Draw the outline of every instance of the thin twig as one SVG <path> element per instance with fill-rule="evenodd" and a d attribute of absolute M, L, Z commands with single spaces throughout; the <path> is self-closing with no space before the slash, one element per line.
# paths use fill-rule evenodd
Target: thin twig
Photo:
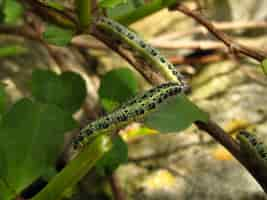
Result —
<path fill-rule="evenodd" d="M 206 55 L 196 56 L 177 56 L 172 56 L 168 58 L 169 61 L 174 64 L 187 64 L 191 65 L 198 64 L 204 64 L 216 62 L 224 60 L 227 56 L 224 54 L 216 52 Z"/>
<path fill-rule="evenodd" d="M 152 45 L 157 48 L 173 50 L 171 49 L 193 49 L 210 50 L 214 49 L 215 51 L 216 49 L 225 51 L 229 50 L 222 42 L 209 40 L 188 41 L 168 41 L 160 40 L 162 41 L 157 41 L 151 42 Z M 246 43 L 250 42 L 249 46 L 247 43 L 246 46 L 248 48 L 252 48 L 256 47 L 255 40 L 254 42 L 252 41 L 247 40 L 243 42 Z"/>
<path fill-rule="evenodd" d="M 244 45 L 242 45 L 235 41 L 229 36 L 223 32 L 219 30 L 211 23 L 207 20 L 200 14 L 186 7 L 181 4 L 176 4 L 178 5 L 172 8 L 171 9 L 180 11 L 186 15 L 191 17 L 208 29 L 210 33 L 212 33 L 217 39 L 221 41 L 228 47 L 231 52 L 234 52 L 242 54 L 255 59 L 256 60 L 260 62 L 264 60 L 267 56 L 267 54 L 264 52 L 250 48 Z"/>
<path fill-rule="evenodd" d="M 261 29 L 267 28 L 267 22 L 263 21 L 235 21 L 231 22 L 211 22 L 216 29 L 219 30 L 233 30 L 238 29 L 236 30 L 245 29 L 256 29 L 263 28 Z M 187 36 L 187 35 L 191 35 L 200 33 L 205 35 L 209 33 L 209 32 L 206 28 L 202 26 L 197 26 L 199 27 L 195 27 L 189 30 L 174 32 L 163 34 L 150 40 L 150 42 L 171 40 Z"/>

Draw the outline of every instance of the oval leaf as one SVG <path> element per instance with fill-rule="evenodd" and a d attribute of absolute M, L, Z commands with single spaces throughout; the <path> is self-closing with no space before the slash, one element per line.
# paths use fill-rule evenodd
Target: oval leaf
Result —
<path fill-rule="evenodd" d="M 145 117 L 144 121 L 147 126 L 154 129 L 158 130 L 163 133 L 174 132 L 180 131 L 186 128 L 196 121 L 207 121 L 208 119 L 208 114 L 202 111 L 195 105 L 184 95 L 179 95 L 169 100 L 165 103 L 159 106 L 159 108 L 154 112 L 153 112 L 146 117 Z"/>
<path fill-rule="evenodd" d="M 72 113 L 78 110 L 81 106 L 85 99 L 86 95 L 86 85 L 84 80 L 79 74 L 71 72 L 63 72 L 60 76 L 51 71 L 45 70 L 35 70 L 32 75 L 32 93 L 36 100 L 44 103 L 55 104 L 62 108 L 64 110 L 68 111 Z"/>

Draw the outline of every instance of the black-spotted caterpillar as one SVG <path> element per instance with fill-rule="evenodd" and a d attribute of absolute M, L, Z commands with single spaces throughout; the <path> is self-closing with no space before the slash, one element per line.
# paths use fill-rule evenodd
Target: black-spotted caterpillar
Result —
<path fill-rule="evenodd" d="M 159 104 L 164 102 L 171 97 L 176 95 L 182 92 L 183 86 L 179 85 L 176 83 L 165 83 L 151 89 L 136 98 L 127 102 L 119 108 L 113 112 L 91 123 L 87 126 L 81 130 L 80 135 L 74 141 L 74 148 L 81 147 L 86 144 L 87 144 L 89 140 L 89 136 L 93 136 L 94 134 L 98 134 L 110 131 L 116 128 L 120 128 L 124 126 L 130 122 L 138 120 L 142 118 L 147 114 L 155 110 Z"/>
<path fill-rule="evenodd" d="M 187 87 L 182 77 L 171 63 L 160 54 L 159 51 L 147 44 L 139 37 L 134 33 L 118 23 L 104 17 L 101 17 L 96 20 L 96 26 L 106 33 L 110 34 L 129 48 L 141 55 L 147 63 L 154 67 L 163 74 L 165 78 L 172 82 L 165 83 L 151 89 L 146 92 L 131 99 L 125 103 L 119 108 L 113 112 L 91 123 L 81 130 L 80 134 L 74 141 L 74 148 L 81 147 L 89 142 L 90 138 L 96 135 L 113 130 L 124 126 L 130 122 L 141 119 L 147 114 L 156 109 L 158 105 L 164 102 L 171 97 L 185 91 Z"/>
<path fill-rule="evenodd" d="M 258 140 L 255 135 L 251 134 L 246 131 L 242 131 L 237 135 L 237 139 L 238 139 L 240 144 L 241 150 L 248 158 L 246 159 L 253 159 L 260 163 L 264 163 L 262 164 L 267 167 L 267 149 L 266 145 L 259 141 Z"/>
<path fill-rule="evenodd" d="M 145 62 L 157 70 L 169 81 L 173 82 L 177 82 L 182 85 L 186 85 L 183 77 L 176 69 L 174 65 L 168 61 L 165 57 L 161 55 L 159 51 L 148 44 L 140 37 L 135 33 L 117 22 L 105 17 L 99 17 L 95 22 L 96 26 L 105 33 L 108 34 L 116 39 L 129 49 L 138 54 L 138 56 L 142 57 Z"/>

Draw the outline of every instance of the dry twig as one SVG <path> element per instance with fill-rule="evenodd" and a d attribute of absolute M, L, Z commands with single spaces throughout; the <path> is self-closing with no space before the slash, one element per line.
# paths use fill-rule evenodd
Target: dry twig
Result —
<path fill-rule="evenodd" d="M 207 20 L 200 14 L 195 11 L 193 11 L 186 7 L 181 4 L 177 4 L 177 5 L 170 9 L 179 11 L 190 17 L 191 17 L 201 24 L 212 34 L 219 40 L 223 42 L 229 49 L 232 52 L 239 53 L 255 59 L 256 60 L 260 62 L 264 60 L 267 56 L 267 54 L 266 53 L 259 50 L 253 49 L 246 46 L 240 44 L 223 32 L 217 29 L 216 28 L 212 23 Z"/>
<path fill-rule="evenodd" d="M 231 22 L 211 22 L 214 27 L 218 30 L 233 30 L 238 29 L 236 30 L 245 29 L 256 29 L 263 28 L 261 29 L 267 28 L 267 22 L 263 21 L 235 21 Z M 171 40 L 183 37 L 190 35 L 196 34 L 200 33 L 205 35 L 209 33 L 209 32 L 206 28 L 202 26 L 197 26 L 199 27 L 195 27 L 189 30 L 180 31 L 178 32 L 174 32 L 163 34 L 150 40 L 151 43 L 161 41 Z"/>

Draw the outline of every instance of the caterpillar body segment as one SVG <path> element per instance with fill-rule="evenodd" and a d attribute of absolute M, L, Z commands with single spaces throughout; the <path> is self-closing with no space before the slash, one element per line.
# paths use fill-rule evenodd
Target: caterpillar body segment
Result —
<path fill-rule="evenodd" d="M 100 133 L 112 131 L 117 128 L 120 128 L 124 126 L 133 121 L 137 121 L 143 118 L 147 114 L 154 111 L 160 104 L 164 103 L 168 99 L 182 92 L 183 86 L 176 83 L 167 83 L 158 86 L 149 90 L 145 93 L 132 101 L 126 105 L 121 107 L 113 112 L 91 123 L 87 126 L 81 130 L 80 134 L 76 137 L 73 144 L 75 149 L 83 146 L 87 144 L 91 135 L 102 134 Z"/>
<path fill-rule="evenodd" d="M 137 95 L 134 97 L 130 99 L 121 105 L 119 108 L 126 108 L 126 107 L 139 102 L 146 98 L 151 98 L 157 93 L 165 89 L 166 88 L 173 86 L 176 86 L 177 84 L 178 83 L 168 82 L 163 84 L 162 84 L 156 87 L 152 88 L 149 90 Z M 181 91 L 184 91 L 184 89 L 182 85 L 181 87 Z"/>
<path fill-rule="evenodd" d="M 104 32 L 110 35 L 128 46 L 129 49 L 133 49 L 140 56 L 145 60 L 145 62 L 154 67 L 168 80 L 172 82 L 177 82 L 181 85 L 186 85 L 183 76 L 178 72 L 173 64 L 169 62 L 166 58 L 161 55 L 159 51 L 148 44 L 139 36 L 122 25 L 108 18 L 104 17 L 100 17 L 96 19 L 96 26 Z M 188 88 L 183 88 L 186 89 Z"/>

